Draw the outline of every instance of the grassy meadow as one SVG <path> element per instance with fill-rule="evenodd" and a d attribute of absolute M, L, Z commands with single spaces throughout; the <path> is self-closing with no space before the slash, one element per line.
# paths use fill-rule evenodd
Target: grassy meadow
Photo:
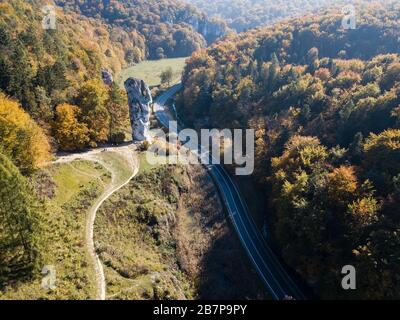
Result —
<path fill-rule="evenodd" d="M 45 300 L 49 299 L 64 300 L 79 300 L 94 299 L 96 295 L 96 287 L 94 269 L 89 256 L 85 239 L 88 211 L 108 186 L 112 183 L 110 171 L 103 166 L 96 162 L 77 159 L 73 162 L 52 164 L 36 173 L 30 180 L 45 203 L 45 213 L 41 222 L 44 227 L 46 241 L 43 250 L 41 251 L 43 266 L 54 266 L 56 274 L 55 290 L 47 290 L 42 288 L 42 280 L 44 275 L 37 273 L 23 279 L 10 280 L 5 283 L 0 284 L 0 300 L 16 299 L 31 300 Z M 110 169 L 116 174 L 113 183 L 120 183 L 126 180 L 132 173 L 124 158 L 113 152 L 104 152 L 96 156 Z"/>

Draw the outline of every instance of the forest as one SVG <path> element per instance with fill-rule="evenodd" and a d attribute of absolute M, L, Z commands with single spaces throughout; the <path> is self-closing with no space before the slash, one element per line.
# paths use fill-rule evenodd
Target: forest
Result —
<path fill-rule="evenodd" d="M 343 29 L 341 11 L 333 9 L 318 15 L 309 15 L 237 35 L 232 35 L 205 50 L 194 53 L 188 62 L 183 77 L 184 90 L 180 98 L 179 113 L 194 127 L 207 126 L 211 128 L 254 128 L 256 133 L 256 170 L 254 178 L 268 200 L 268 220 L 273 226 L 273 236 L 285 261 L 304 278 L 317 295 L 326 299 L 350 298 L 355 299 L 400 299 L 400 237 L 399 185 L 400 177 L 400 7 L 396 1 L 357 7 L 357 28 Z M 360 274 L 357 291 L 349 293 L 340 288 L 341 270 L 344 265 L 354 265 Z"/>
<path fill-rule="evenodd" d="M 342 2 L 344 6 L 348 4 L 346 1 L 324 0 L 293 0 L 289 1 L 281 0 L 216 0 L 212 1 L 200 0 L 184 0 L 186 2 L 194 5 L 202 11 L 213 17 L 225 20 L 230 28 L 234 29 L 238 32 L 242 32 L 257 27 L 271 24 L 287 18 L 317 11 Z"/>

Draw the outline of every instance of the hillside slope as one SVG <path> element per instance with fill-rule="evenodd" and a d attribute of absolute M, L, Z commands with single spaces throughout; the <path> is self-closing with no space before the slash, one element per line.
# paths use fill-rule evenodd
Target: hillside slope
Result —
<path fill-rule="evenodd" d="M 35 224 L 40 226 L 40 232 L 30 227 L 31 236 L 41 239 L 38 249 L 38 256 L 35 267 L 27 270 L 14 265 L 8 265 L 2 258 L 0 277 L 0 300 L 25 300 L 68 299 L 75 300 L 96 298 L 96 287 L 94 269 L 90 262 L 85 245 L 85 235 L 86 213 L 103 191 L 106 185 L 110 183 L 111 177 L 110 173 L 101 166 L 89 161 L 76 161 L 69 164 L 60 164 L 50 165 L 37 173 L 30 179 L 35 188 L 30 190 L 31 194 L 35 196 L 39 195 L 42 203 L 42 210 Z M 43 287 L 41 283 L 52 285 L 42 281 L 47 277 L 41 273 L 45 265 L 55 272 L 55 290 Z M 12 252 L 16 254 L 18 250 L 14 243 Z M 4 198 L 0 199 L 2 206 L 6 203 Z M 1 246 L 6 245 L 2 238 Z M 4 272 L 4 267 L 9 267 L 9 269 Z M 33 212 L 37 215 L 37 207 Z M 11 198 L 6 194 L 6 200 Z"/>
<path fill-rule="evenodd" d="M 167 300 L 176 299 L 240 299 L 249 298 L 253 299 L 265 297 L 265 293 L 256 273 L 251 267 L 237 239 L 228 226 L 217 194 L 210 177 L 201 166 L 162 166 L 153 168 L 142 167 L 142 172 L 126 187 L 109 199 L 99 211 L 95 229 L 95 239 L 99 255 L 104 265 L 107 285 L 107 299 L 138 300 L 155 299 Z"/>
<path fill-rule="evenodd" d="M 108 24 L 112 26 L 118 26 L 122 27 L 126 30 L 134 31 L 138 33 L 146 39 L 146 57 L 151 59 L 169 57 L 184 57 L 203 47 L 208 43 L 212 43 L 218 38 L 226 34 L 228 30 L 224 22 L 216 19 L 208 19 L 207 16 L 201 13 L 194 7 L 175 0 L 152 0 L 148 1 L 140 0 L 131 0 L 121 1 L 117 0 L 109 1 L 104 0 L 98 1 L 89 0 L 85 1 L 69 0 L 54 0 L 58 5 L 66 9 L 69 9 L 89 17 L 100 18 Z"/>

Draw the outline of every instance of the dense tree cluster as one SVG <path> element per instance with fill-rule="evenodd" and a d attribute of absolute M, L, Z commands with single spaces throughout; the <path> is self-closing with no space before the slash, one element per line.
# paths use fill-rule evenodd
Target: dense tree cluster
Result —
<path fill-rule="evenodd" d="M 210 16 L 226 20 L 229 26 L 239 32 L 261 26 L 270 24 L 286 18 L 296 16 L 307 13 L 313 12 L 319 9 L 328 7 L 333 4 L 336 4 L 341 1 L 327 0 L 293 0 L 289 1 L 281 0 L 216 0 L 212 1 L 200 0 L 185 0 L 185 2 L 192 4 Z M 343 1 L 346 6 L 348 3 Z"/>
<path fill-rule="evenodd" d="M 152 59 L 158 59 L 166 57 L 184 57 L 212 42 L 225 34 L 228 30 L 225 23 L 221 20 L 215 19 L 209 19 L 194 7 L 175 0 L 128 0 L 124 1 L 118 0 L 103 0 L 99 1 L 91 0 L 82 1 L 74 0 L 54 0 L 57 4 L 67 9 L 73 10 L 87 16 L 102 19 L 110 25 L 122 27 L 126 30 L 130 30 L 139 33 L 146 41 L 146 49 L 145 56 Z"/>
<path fill-rule="evenodd" d="M 188 62 L 183 78 L 184 88 L 180 102 L 181 113 L 190 124 L 224 128 L 254 128 L 256 132 L 256 179 L 265 190 L 271 209 L 274 233 L 286 261 L 303 276 L 319 295 L 325 298 L 400 298 L 400 233 L 400 108 L 400 39 L 400 6 L 394 2 L 388 2 L 385 7 L 375 4 L 359 9 L 357 28 L 353 30 L 342 30 L 342 14 L 333 12 L 317 16 L 313 15 L 242 34 L 231 36 L 208 49 L 195 53 Z M 348 292 L 341 289 L 341 272 L 343 265 L 355 265 L 358 272 L 358 291 Z"/>
<path fill-rule="evenodd" d="M 137 16 L 131 16 L 140 21 L 141 29 L 135 24 L 128 28 L 125 23 L 134 20 L 125 15 L 125 22 L 111 21 L 108 16 L 103 19 L 56 7 L 56 25 L 54 30 L 44 28 L 42 23 L 45 16 L 43 7 L 55 2 L 44 0 L 12 0 L 0 2 L 0 291 L 6 290 L 4 286 L 16 284 L 18 280 L 31 281 L 44 265 L 40 254 L 43 250 L 44 233 L 54 234 L 47 229 L 46 200 L 40 198 L 27 177 L 32 175 L 38 168 L 48 164 L 52 157 L 51 152 L 55 149 L 74 151 L 108 141 L 121 144 L 125 138 L 125 129 L 129 120 L 126 94 L 115 85 L 106 86 L 100 78 L 103 67 L 117 74 L 125 65 L 139 62 L 148 56 L 147 51 L 151 52 L 159 58 L 169 55 L 188 55 L 205 45 L 205 39 L 188 24 L 183 23 L 186 8 L 177 13 L 173 1 L 167 11 L 183 21 L 171 27 L 168 19 L 162 23 L 156 12 L 151 11 L 151 7 L 144 8 L 147 2 L 142 1 L 143 15 L 133 1 Z M 213 24 L 202 16 L 197 20 L 190 20 L 196 18 L 197 12 L 190 7 L 187 18 L 194 24 L 198 23 L 205 28 L 215 26 L 215 36 L 220 36 L 219 23 Z M 85 1 L 96 10 L 98 1 Z M 90 193 L 85 199 L 86 204 L 90 204 Z M 119 2 L 121 9 L 127 2 Z M 213 41 L 211 32 L 207 40 Z M 146 31 L 147 26 L 153 30 Z M 164 10 L 160 5 L 160 12 Z"/>

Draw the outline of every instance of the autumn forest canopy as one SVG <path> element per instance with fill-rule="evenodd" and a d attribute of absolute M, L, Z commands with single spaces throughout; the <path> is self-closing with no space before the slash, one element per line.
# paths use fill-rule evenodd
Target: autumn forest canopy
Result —
<path fill-rule="evenodd" d="M 214 41 L 227 33 L 228 29 L 225 22 L 219 19 L 210 19 L 194 7 L 175 0 L 127 0 L 123 1 L 113 0 L 88 1 L 68 0 L 55 0 L 56 4 L 68 11 L 77 12 L 85 16 L 102 20 L 109 26 L 121 29 L 135 33 L 140 38 L 133 41 L 143 56 L 153 59 L 168 57 L 184 57 Z"/>

